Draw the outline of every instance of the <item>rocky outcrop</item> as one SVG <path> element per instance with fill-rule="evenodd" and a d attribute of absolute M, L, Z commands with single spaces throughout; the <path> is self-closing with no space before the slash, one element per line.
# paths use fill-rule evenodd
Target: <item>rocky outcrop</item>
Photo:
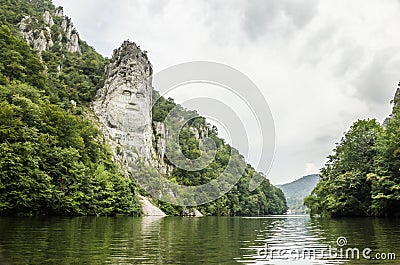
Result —
<path fill-rule="evenodd" d="M 160 173 L 164 175 L 168 175 L 173 171 L 174 167 L 166 162 L 165 156 L 167 141 L 170 136 L 168 130 L 163 122 L 152 122 L 152 104 L 153 88 L 151 83 L 152 67 L 145 53 L 133 42 L 125 41 L 122 46 L 114 51 L 110 64 L 106 67 L 105 76 L 106 77 L 104 87 L 97 92 L 96 98 L 93 104 L 94 111 L 100 121 L 102 129 L 114 151 L 115 157 L 124 167 L 126 174 L 130 174 L 129 165 L 139 160 L 146 162 L 149 166 L 154 167 Z M 204 128 L 199 128 L 189 127 L 190 131 L 198 141 L 208 136 L 208 126 Z M 189 210 L 185 209 L 182 214 L 186 216 L 203 216 L 198 210 L 194 209 Z M 174 191 L 170 191 L 170 196 L 175 197 Z M 150 201 L 143 201 L 144 204 L 149 205 Z"/>
<path fill-rule="evenodd" d="M 182 215 L 184 216 L 191 217 L 204 217 L 204 216 L 199 210 L 195 209 L 190 210 L 190 209 L 185 208 L 183 211 Z"/>
<path fill-rule="evenodd" d="M 169 136 L 168 132 L 164 123 L 160 122 L 153 122 L 153 128 L 154 132 L 153 137 L 153 143 L 154 143 L 153 147 L 155 150 L 153 156 L 152 162 L 155 168 L 157 168 L 160 173 L 166 175 L 170 174 L 173 170 L 173 169 L 172 165 L 166 164 L 164 158 L 165 158 L 166 146 L 166 141 Z"/>
<path fill-rule="evenodd" d="M 128 163 L 139 158 L 148 161 L 152 160 L 154 151 L 152 145 L 153 138 L 151 109 L 152 107 L 152 92 L 151 81 L 152 67 L 146 56 L 135 43 L 126 41 L 120 48 L 115 50 L 111 62 L 106 68 L 106 79 L 104 87 L 98 91 L 96 99 L 94 102 L 94 110 L 96 114 L 105 127 L 113 142 L 114 148 L 120 147 L 124 148 L 121 156 L 123 163 Z"/>
<path fill-rule="evenodd" d="M 384 126 L 382 127 L 386 127 L 388 123 L 393 117 L 396 114 L 394 113 L 400 109 L 400 83 L 399 81 L 397 88 L 394 98 L 391 102 L 393 105 L 392 113 L 385 119 L 382 125 Z"/>
<path fill-rule="evenodd" d="M 148 163 L 152 166 L 162 164 L 163 151 L 157 156 L 153 144 L 154 137 L 152 123 L 152 93 L 153 89 L 151 83 L 152 67 L 145 53 L 134 43 L 125 41 L 120 48 L 114 51 L 110 64 L 106 67 L 105 72 L 106 77 L 104 86 L 98 91 L 93 106 L 94 111 L 100 121 L 103 132 L 108 139 L 113 149 L 115 157 L 124 167 L 126 174 L 129 174 L 128 165 L 133 162 L 140 160 Z M 144 215 L 149 215 L 164 216 L 165 214 L 144 197 L 140 196 Z M 158 124 L 157 129 L 159 133 L 165 136 L 166 132 L 162 124 Z M 162 146 L 162 139 L 160 143 Z"/>
<path fill-rule="evenodd" d="M 400 106 L 400 83 L 399 81 L 398 85 L 395 95 L 393 102 L 394 104 L 394 108 L 399 108 Z"/>
<path fill-rule="evenodd" d="M 44 14 L 44 19 L 46 24 L 50 27 L 52 27 L 54 25 L 54 21 L 49 11 L 45 11 Z"/>
<path fill-rule="evenodd" d="M 144 216 L 166 216 L 166 214 L 157 207 L 150 202 L 146 197 L 139 195 L 138 196 L 140 201 L 142 205 L 142 211 Z"/>
<path fill-rule="evenodd" d="M 67 42 L 66 43 L 66 47 L 67 51 L 72 52 L 76 52 L 81 53 L 81 50 L 79 44 L 79 37 L 77 32 L 69 18 L 65 16 L 63 16 L 63 21 L 62 19 L 61 27 L 63 31 L 66 35 Z"/>
<path fill-rule="evenodd" d="M 98 91 L 93 106 L 96 114 L 101 122 L 106 135 L 109 135 L 110 141 L 114 151 L 117 155 L 117 159 L 123 164 L 128 164 L 139 159 L 148 162 L 162 174 L 168 174 L 172 172 L 172 167 L 164 162 L 165 151 L 166 147 L 166 140 L 168 133 L 163 122 L 152 122 L 152 94 L 153 88 L 151 83 L 152 67 L 145 53 L 133 42 L 125 41 L 120 48 L 115 50 L 110 63 L 105 70 L 106 79 L 104 87 Z"/>
<path fill-rule="evenodd" d="M 65 49 L 69 52 L 76 53 L 81 53 L 81 50 L 79 42 L 80 41 L 79 36 L 73 25 L 71 21 L 68 17 L 64 16 L 61 8 L 59 8 L 52 14 L 48 11 L 43 12 L 43 18 L 37 18 L 29 16 L 24 17 L 19 24 L 19 30 L 23 37 L 28 43 L 33 48 L 40 53 L 44 51 L 48 51 L 56 43 L 62 47 L 65 45 Z M 62 34 L 55 34 L 52 30 L 54 25 L 55 25 L 61 28 L 64 35 L 65 35 L 65 40 Z M 60 25 L 56 25 L 54 21 L 53 16 L 62 18 Z M 45 26 L 46 27 L 38 26 L 43 24 L 41 24 L 38 19 L 43 19 Z"/>
<path fill-rule="evenodd" d="M 29 16 L 25 16 L 21 21 L 19 25 L 19 30 L 23 37 L 28 43 L 30 45 L 36 50 L 40 53 L 43 51 L 48 50 L 54 45 L 50 28 L 46 27 L 43 29 L 38 29 L 34 26 L 38 24 L 38 20 Z"/>

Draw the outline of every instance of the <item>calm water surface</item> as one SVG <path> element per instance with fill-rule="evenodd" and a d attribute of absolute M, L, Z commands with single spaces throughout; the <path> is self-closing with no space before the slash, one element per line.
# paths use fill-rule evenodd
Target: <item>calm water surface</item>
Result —
<path fill-rule="evenodd" d="M 120 217 L 114 218 L 98 217 L 61 218 L 57 217 L 39 218 L 20 218 L 0 217 L 0 264 L 400 264 L 400 219 L 352 219 L 330 220 L 312 219 L 308 217 L 272 216 L 274 217 L 244 218 L 215 217 L 193 218 L 167 217 L 163 218 L 151 217 L 136 218 Z M 338 237 L 346 237 L 347 243 L 342 249 L 353 248 L 360 249 L 361 260 L 338 258 L 328 256 L 328 247 L 340 249 L 337 241 Z M 361 259 L 364 247 L 373 250 L 369 256 L 374 258 L 376 253 L 396 253 L 396 260 L 389 261 Z M 289 254 L 281 256 L 277 254 L 283 249 Z M 342 240 L 340 244 L 346 243 Z M 312 253 L 318 256 L 313 257 Z"/>

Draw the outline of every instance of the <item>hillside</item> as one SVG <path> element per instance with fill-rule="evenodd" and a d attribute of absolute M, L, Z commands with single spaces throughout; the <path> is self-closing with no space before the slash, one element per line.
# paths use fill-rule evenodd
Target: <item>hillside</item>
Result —
<path fill-rule="evenodd" d="M 172 182 L 190 186 L 207 183 L 223 172 L 231 158 L 237 166 L 244 165 L 245 169 L 240 181 L 232 190 L 215 201 L 199 206 L 199 210 L 205 215 L 247 215 L 280 214 L 286 212 L 286 202 L 282 191 L 271 185 L 267 179 L 256 190 L 249 192 L 248 185 L 253 175 L 266 178 L 244 162 L 242 155 L 217 135 L 216 131 L 200 116 L 192 120 L 179 131 L 180 147 L 187 158 L 194 159 L 200 154 L 200 145 L 205 137 L 213 139 L 217 147 L 215 161 L 199 172 L 187 171 L 175 166 L 164 156 L 170 133 L 163 122 L 168 112 L 177 107 L 177 121 L 193 113 L 177 105 L 173 100 L 159 97 L 151 84 L 143 91 L 137 91 L 139 81 L 152 74 L 152 67 L 145 53 L 134 43 L 126 41 L 115 51 L 111 59 L 105 58 L 81 39 L 70 18 L 64 15 L 63 8 L 54 6 L 49 0 L 0 0 L 2 8 L 0 12 L 0 40 L 1 44 L 0 63 L 0 205 L 0 215 L 142 215 L 140 194 L 150 197 L 136 182 L 135 175 L 151 177 L 154 173 L 161 174 Z M 188 210 L 184 207 L 170 204 L 154 198 L 149 199 L 167 214 L 179 215 Z M 127 123 L 121 121 L 121 115 L 125 110 L 125 99 L 132 100 L 134 95 L 137 100 L 134 119 Z M 128 131 L 132 133 L 121 139 L 121 132 Z M 158 99 L 153 108 L 150 103 L 154 98 Z M 142 166 L 130 165 L 145 160 Z M 240 174 L 235 169 L 229 174 Z"/>
<path fill-rule="evenodd" d="M 376 216 L 400 216 L 400 180 L 399 176 L 400 160 L 400 107 L 399 103 L 400 85 L 399 83 L 393 101 L 394 105 L 391 115 L 381 125 L 376 119 L 357 120 L 344 135 L 334 149 L 332 154 L 328 156 L 328 160 L 321 171 L 322 175 L 320 180 L 309 196 L 305 198 L 305 203 L 310 209 L 312 215 L 319 215 L 333 217 Z"/>
<path fill-rule="evenodd" d="M 285 184 L 276 186 L 282 190 L 286 197 L 290 213 L 300 214 L 304 214 L 306 212 L 306 208 L 303 205 L 304 198 L 309 195 L 311 191 L 315 188 L 321 176 L 313 174 L 315 175 L 311 175 L 305 176 L 290 183 Z"/>

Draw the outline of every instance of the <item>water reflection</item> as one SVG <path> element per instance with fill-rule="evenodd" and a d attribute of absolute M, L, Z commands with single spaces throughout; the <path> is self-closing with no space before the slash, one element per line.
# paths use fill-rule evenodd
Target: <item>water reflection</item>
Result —
<path fill-rule="evenodd" d="M 369 248 L 373 250 L 368 256 L 373 259 L 376 253 L 395 253 L 398 261 L 400 255 L 398 245 L 393 242 L 400 243 L 400 223 L 394 219 L 342 219 L 338 220 L 326 219 L 313 219 L 306 216 L 283 216 L 281 217 L 261 217 L 258 219 L 265 219 L 263 225 L 265 229 L 257 230 L 257 239 L 250 241 L 242 241 L 242 249 L 245 253 L 240 257 L 236 258 L 236 261 L 247 264 L 400 264 L 400 262 L 393 260 L 366 260 L 363 256 L 363 250 Z M 338 245 L 337 241 L 339 237 L 346 241 L 343 245 Z M 353 248 L 357 248 L 360 252 L 354 252 Z"/>
<path fill-rule="evenodd" d="M 245 218 L 211 217 L 200 218 L 158 217 L 129 218 L 125 217 L 112 218 L 102 217 L 58 218 L 12 218 L 0 217 L 0 264 L 4 264 L 2 257 L 7 260 L 7 264 L 343 264 L 383 264 L 383 261 L 362 261 L 351 260 L 347 261 L 331 260 L 284 260 L 280 259 L 266 260 L 260 251 L 268 244 L 274 244 L 289 249 L 299 249 L 304 248 L 325 249 L 329 246 L 336 246 L 336 239 L 340 236 L 345 236 L 348 241 L 348 246 L 362 248 L 369 247 L 377 251 L 388 252 L 396 252 L 399 258 L 400 224 L 397 220 L 377 219 L 350 219 L 332 220 L 312 219 L 308 217 L 294 217 L 284 216 L 279 217 Z M 386 264 L 396 264 L 396 261 L 387 261 Z"/>

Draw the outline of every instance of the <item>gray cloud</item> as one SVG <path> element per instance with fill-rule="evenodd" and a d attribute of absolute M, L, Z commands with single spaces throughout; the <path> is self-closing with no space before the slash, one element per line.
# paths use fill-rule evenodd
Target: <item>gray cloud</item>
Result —
<path fill-rule="evenodd" d="M 365 59 L 366 55 L 364 48 L 360 45 L 354 44 L 353 45 L 349 43 L 350 44 L 344 45 L 342 46 L 346 48 L 344 48 L 340 55 L 340 59 L 334 69 L 335 73 L 338 77 L 342 77 L 355 71 L 360 70 L 360 66 Z"/>
<path fill-rule="evenodd" d="M 251 39 L 257 39 L 259 35 L 262 35 L 271 28 L 274 21 L 278 16 L 280 11 L 280 0 L 272 0 L 270 1 L 247 1 L 244 20 L 244 29 L 245 31 Z"/>
<path fill-rule="evenodd" d="M 395 51 L 391 50 L 385 50 L 376 54 L 373 59 L 364 70 L 362 70 L 356 81 L 356 97 L 369 103 L 374 104 L 388 104 L 393 97 L 393 92 L 399 79 L 398 70 L 400 67 L 400 60 L 395 58 Z"/>
<path fill-rule="evenodd" d="M 195 60 L 209 60 L 225 63 L 245 73 L 258 85 L 266 97 L 274 114 L 277 131 L 277 155 L 269 176 L 273 183 L 281 183 L 300 176 L 308 164 L 315 164 L 317 168 L 323 166 L 325 159 L 341 136 L 356 119 L 372 117 L 382 120 L 392 111 L 389 102 L 393 96 L 399 76 L 400 62 L 400 32 L 398 28 L 400 21 L 398 0 L 376 2 L 371 0 L 338 1 L 290 0 L 219 0 L 197 1 L 173 0 L 168 2 L 156 0 L 118 0 L 113 2 L 104 0 L 54 0 L 65 7 L 66 14 L 71 17 L 82 37 L 107 57 L 125 39 L 130 38 L 147 51 L 156 71 L 178 63 Z"/>
<path fill-rule="evenodd" d="M 307 1 L 303 0 L 299 1 L 277 0 L 270 0 L 268 1 L 259 0 L 255 1 L 246 1 L 244 21 L 243 22 L 243 27 L 248 37 L 254 40 L 261 36 L 271 33 L 283 33 L 289 31 L 294 25 L 294 29 L 301 29 L 309 23 L 315 15 L 317 10 L 317 1 Z M 290 23 L 284 20 L 289 19 Z"/>
<path fill-rule="evenodd" d="M 286 1 L 285 6 L 285 12 L 292 21 L 294 25 L 298 28 L 301 28 L 305 26 L 313 19 L 316 14 L 318 5 L 318 1 L 314 0 L 300 0 L 296 1 Z"/>

